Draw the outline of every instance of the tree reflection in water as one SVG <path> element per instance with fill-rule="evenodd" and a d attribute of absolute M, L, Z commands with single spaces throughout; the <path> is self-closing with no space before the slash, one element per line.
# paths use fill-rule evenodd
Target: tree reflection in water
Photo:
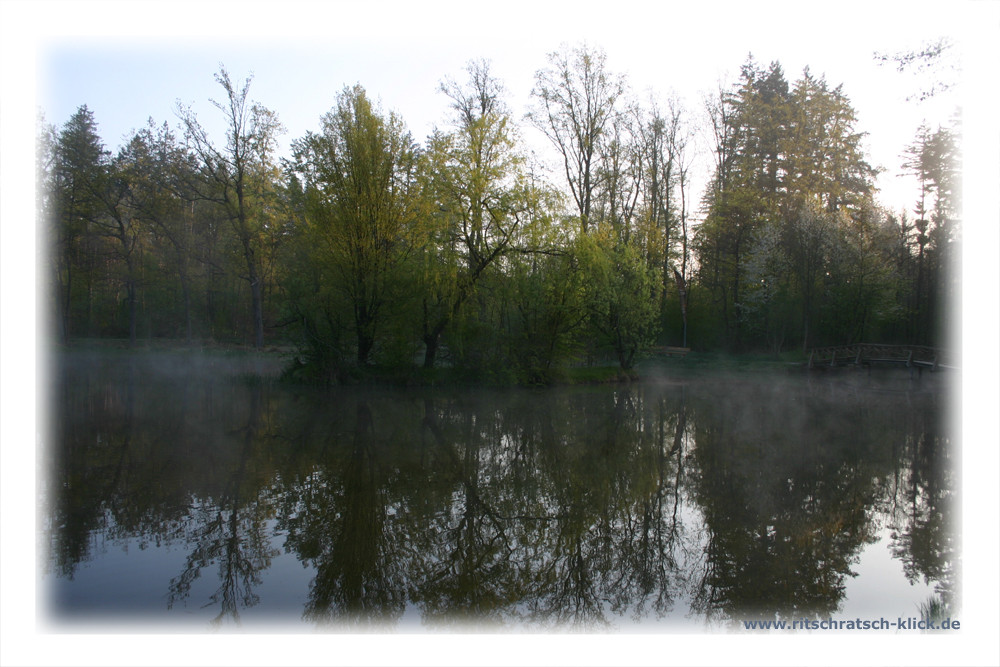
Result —
<path fill-rule="evenodd" d="M 386 503 L 373 441 L 375 428 L 370 407 L 363 403 L 357 406 L 352 445 L 340 480 L 328 479 L 319 484 L 332 492 L 318 496 L 317 502 L 304 513 L 320 523 L 309 526 L 316 572 L 304 613 L 305 618 L 321 622 L 336 620 L 359 625 L 392 623 L 403 612 L 404 592 L 393 563 L 395 556 L 386 535 Z"/>
<path fill-rule="evenodd" d="M 617 577 L 612 583 L 611 609 L 623 614 L 633 606 L 633 616 L 637 619 L 647 615 L 647 603 L 653 614 L 661 618 L 672 610 L 675 597 L 683 585 L 678 576 L 682 569 L 681 563 L 691 554 L 682 552 L 685 537 L 680 515 L 681 499 L 681 481 L 684 469 L 685 442 L 687 438 L 687 410 L 685 404 L 685 393 L 683 388 L 677 397 L 657 397 L 655 419 L 648 420 L 648 431 L 655 433 L 655 443 L 647 449 L 647 457 L 639 466 L 650 471 L 651 488 L 630 507 L 622 522 L 623 530 L 619 530 L 620 539 L 614 552 L 618 561 L 613 568 Z"/>
<path fill-rule="evenodd" d="M 452 502 L 447 510 L 428 517 L 429 524 L 417 546 L 422 560 L 412 568 L 421 575 L 411 583 L 411 594 L 428 622 L 443 624 L 465 623 L 472 619 L 502 623 L 521 594 L 519 562 L 523 555 L 516 553 L 508 532 L 514 529 L 510 518 L 502 514 L 511 508 L 501 492 L 481 477 L 484 465 L 482 449 L 489 449 L 499 435 L 498 429 L 481 430 L 481 423 L 472 412 L 466 412 L 442 425 L 439 418 L 439 410 L 432 398 L 425 398 L 421 433 L 432 448 L 437 449 L 440 464 L 444 471 L 441 482 Z"/>
<path fill-rule="evenodd" d="M 933 583 L 940 599 L 950 607 L 956 605 L 957 549 L 954 527 L 957 522 L 954 471 L 956 467 L 948 437 L 941 433 L 940 424 L 924 417 L 906 436 L 900 448 L 901 464 L 897 470 L 896 489 L 890 517 L 893 555 L 902 561 L 907 579 L 912 582 Z"/>
<path fill-rule="evenodd" d="M 787 618 L 836 614 L 864 547 L 886 534 L 909 579 L 932 582 L 947 599 L 956 587 L 954 522 L 955 468 L 936 393 L 905 391 L 874 395 L 867 389 L 791 378 L 784 382 L 706 380 L 545 391 L 479 392 L 475 395 L 392 390 L 300 392 L 265 383 L 122 383 L 117 375 L 106 384 L 80 378 L 66 383 L 59 407 L 62 439 L 52 452 L 48 528 L 51 572 L 67 586 L 78 563 L 101 556 L 84 546 L 98 534 L 111 541 L 141 538 L 144 543 L 182 545 L 188 553 L 182 571 L 169 582 L 168 605 L 193 602 L 213 608 L 215 624 L 241 620 L 241 610 L 269 604 L 261 589 L 273 560 L 284 550 L 313 573 L 298 610 L 304 619 L 323 627 L 394 628 L 414 613 L 430 626 L 496 625 L 593 628 L 693 617 L 715 626 L 748 616 Z M 217 563 L 219 578 L 204 591 L 206 566 Z"/>
<path fill-rule="evenodd" d="M 258 605 L 259 597 L 253 589 L 262 583 L 262 572 L 280 552 L 273 546 L 265 524 L 268 508 L 266 490 L 250 469 L 261 458 L 257 450 L 260 446 L 263 416 L 263 386 L 257 382 L 249 392 L 249 413 L 245 425 L 235 433 L 243 440 L 235 465 L 222 473 L 227 478 L 224 490 L 218 502 L 210 504 L 199 503 L 192 511 L 193 527 L 191 540 L 193 548 L 187 557 L 184 571 L 171 581 L 168 608 L 188 597 L 193 583 L 201 576 L 202 568 L 218 562 L 219 585 L 204 607 L 219 605 L 219 612 L 211 621 L 212 625 L 221 626 L 227 618 L 240 624 L 240 606 L 246 608 Z"/>

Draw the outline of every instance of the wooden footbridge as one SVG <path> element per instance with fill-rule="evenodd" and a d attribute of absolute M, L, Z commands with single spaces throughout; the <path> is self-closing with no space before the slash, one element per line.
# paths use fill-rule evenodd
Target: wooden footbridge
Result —
<path fill-rule="evenodd" d="M 943 349 L 922 346 L 902 345 L 856 344 L 811 349 L 807 367 L 812 369 L 854 365 L 858 367 L 865 366 L 869 368 L 879 365 L 900 366 L 921 371 L 925 368 L 934 371 L 957 368 Z"/>

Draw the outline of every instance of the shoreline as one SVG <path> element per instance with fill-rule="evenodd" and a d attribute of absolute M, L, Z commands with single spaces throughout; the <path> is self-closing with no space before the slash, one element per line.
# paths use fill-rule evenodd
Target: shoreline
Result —
<path fill-rule="evenodd" d="M 301 350 L 289 344 L 271 344 L 258 351 L 249 345 L 198 341 L 190 343 L 182 340 L 160 339 L 138 341 L 134 347 L 128 347 L 128 340 L 91 338 L 44 345 L 41 353 L 51 357 L 96 354 L 113 357 L 163 355 L 210 360 L 214 362 L 229 360 L 237 361 L 266 362 L 266 369 L 242 369 L 238 374 L 244 377 L 257 375 L 262 379 L 271 379 L 292 386 L 314 387 L 361 386 L 439 387 L 532 388 L 618 384 L 662 380 L 668 378 L 682 379 L 721 373 L 741 375 L 802 373 L 828 373 L 831 369 L 808 370 L 806 357 L 800 353 L 787 352 L 780 354 L 753 352 L 734 354 L 719 352 L 692 351 L 683 357 L 672 357 L 666 354 L 646 353 L 630 370 L 623 370 L 617 364 L 600 362 L 589 365 L 576 365 L 551 370 L 545 381 L 527 382 L 517 381 L 513 375 L 498 376 L 490 372 L 480 372 L 443 366 L 427 370 L 416 364 L 406 367 L 369 366 L 363 368 L 351 365 L 340 368 L 336 375 L 323 380 L 305 377 L 295 372 L 305 367 L 300 360 Z"/>

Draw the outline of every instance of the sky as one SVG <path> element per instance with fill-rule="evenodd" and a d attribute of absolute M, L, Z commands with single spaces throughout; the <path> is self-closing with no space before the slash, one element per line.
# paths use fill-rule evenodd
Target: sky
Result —
<path fill-rule="evenodd" d="M 807 637 L 790 652 L 750 651 L 740 637 L 713 637 L 711 653 L 699 643 L 637 635 L 623 644 L 585 637 L 522 637 L 509 641 L 448 638 L 463 653 L 443 654 L 435 637 L 385 639 L 373 650 L 371 641 L 361 640 L 306 637 L 294 644 L 230 638 L 188 638 L 184 643 L 196 662 L 222 664 L 420 663 L 439 664 L 563 663 L 568 664 L 660 664 L 668 643 L 671 656 L 693 665 L 720 659 L 752 664 L 835 664 L 855 650 L 863 662 L 990 664 L 995 647 L 998 583 L 996 565 L 998 435 L 997 422 L 998 275 L 1000 176 L 995 104 L 1000 10 L 994 0 L 795 2 L 514 1 L 508 2 L 367 2 L 174 0 L 112 1 L 0 0 L 0 132 L 0 296 L 2 484 L 3 650 L 3 664 L 151 664 L 174 657 L 177 646 L 157 637 L 152 653 L 142 639 L 123 641 L 121 655 L 86 652 L 104 638 L 39 637 L 32 622 L 31 584 L 33 518 L 23 497 L 31 498 L 37 413 L 36 338 L 42 338 L 32 314 L 46 257 L 33 220 L 33 157 L 36 111 L 41 108 L 47 122 L 60 127 L 81 104 L 90 106 L 107 147 L 115 150 L 131 130 L 144 126 L 148 118 L 177 127 L 176 101 L 191 105 L 211 131 L 214 111 L 207 100 L 221 96 L 213 76 L 222 62 L 235 79 L 254 74 L 250 97 L 275 111 L 287 129 L 283 145 L 317 127 L 343 86 L 359 83 L 386 108 L 399 112 L 418 141 L 447 120 L 446 98 L 435 90 L 445 76 L 460 80 L 467 61 L 487 57 L 510 93 L 509 103 L 519 116 L 528 104 L 535 71 L 546 66 L 546 53 L 583 42 L 605 49 L 609 69 L 625 74 L 640 101 L 677 95 L 698 125 L 704 93 L 732 83 L 750 52 L 759 63 L 780 62 L 790 83 L 807 67 L 833 86 L 840 85 L 855 107 L 872 162 L 889 170 L 879 181 L 883 202 L 896 209 L 913 203 L 913 188 L 895 175 L 901 154 L 921 122 L 944 123 L 960 100 L 966 132 L 963 350 L 987 350 L 962 376 L 963 433 L 976 454 L 967 457 L 962 484 L 975 489 L 984 513 L 966 517 L 964 540 L 967 619 L 963 637 L 903 644 L 884 638 Z M 877 65 L 872 53 L 909 51 L 944 36 L 955 40 L 963 54 L 963 87 L 929 105 L 905 100 L 922 85 L 916 77 Z M 25 542 L 7 539 L 10 530 L 29 534 Z M 12 593 L 15 578 L 28 593 Z"/>
<path fill-rule="evenodd" d="M 294 33 L 268 28 L 273 10 L 267 3 L 233 6 L 252 15 L 248 29 L 201 36 L 152 29 L 160 20 L 185 22 L 188 11 L 213 3 L 180 4 L 167 18 L 150 11 L 145 21 L 120 16 L 100 17 L 96 34 L 74 34 L 73 26 L 42 41 L 38 50 L 37 102 L 48 122 L 60 127 L 82 103 L 93 111 L 106 146 L 113 150 L 149 119 L 177 127 L 177 102 L 192 106 L 204 124 L 219 133 L 221 115 L 208 103 L 223 93 L 213 77 L 222 63 L 236 81 L 253 74 L 250 97 L 276 112 L 286 128 L 282 146 L 316 128 L 344 86 L 359 83 L 386 108 L 401 114 L 417 141 L 447 122 L 447 98 L 436 90 L 445 77 L 462 80 L 467 61 L 485 57 L 507 88 L 511 106 L 519 117 L 526 111 L 536 71 L 547 65 L 547 54 L 566 45 L 587 44 L 605 49 L 609 70 L 625 74 L 639 102 L 676 96 L 684 103 L 692 128 L 704 128 L 703 97 L 720 84 L 732 85 L 749 54 L 762 64 L 779 61 L 791 83 L 808 67 L 832 86 L 841 85 L 856 108 L 872 163 L 887 170 L 879 182 L 885 203 L 895 210 L 915 201 L 912 184 L 898 179 L 900 155 L 924 119 L 933 127 L 949 118 L 959 102 L 953 93 L 918 105 L 905 99 L 921 87 L 916 77 L 876 63 L 872 53 L 911 50 L 943 37 L 958 42 L 968 19 L 958 10 L 941 11 L 942 3 L 849 3 L 805 5 L 801 3 L 513 3 L 469 11 L 476 4 L 371 2 L 299 5 L 291 20 Z M 708 169 L 710 144 L 702 137 L 699 164 Z M 525 139 L 544 144 L 529 128 Z M 107 35 L 121 24 L 129 29 Z M 199 17 L 206 26 L 217 22 Z M 287 15 L 276 22 L 287 26 Z"/>

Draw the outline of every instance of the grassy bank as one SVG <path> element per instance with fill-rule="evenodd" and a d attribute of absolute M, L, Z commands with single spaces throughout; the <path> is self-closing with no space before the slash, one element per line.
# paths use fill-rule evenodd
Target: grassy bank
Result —
<path fill-rule="evenodd" d="M 370 366 L 366 367 L 346 366 L 319 378 L 301 361 L 295 347 L 287 345 L 269 345 L 258 351 L 251 346 L 163 339 L 141 340 L 130 348 L 126 339 L 80 339 L 65 345 L 54 345 L 52 350 L 107 356 L 130 356 L 186 359 L 192 361 L 230 362 L 238 366 L 244 362 L 265 362 L 259 368 L 289 384 L 320 385 L 464 386 L 474 387 L 553 386 L 605 384 L 634 381 L 667 376 L 693 376 L 718 372 L 755 373 L 786 372 L 803 368 L 806 359 L 800 352 L 789 352 L 778 355 L 762 353 L 727 354 L 718 352 L 691 352 L 682 357 L 651 353 L 642 357 L 633 369 L 626 371 L 611 363 L 556 368 L 530 377 L 523 377 L 513 368 L 483 371 L 474 371 L 443 366 L 427 370 L 417 365 L 405 367 Z"/>
<path fill-rule="evenodd" d="M 802 369 L 808 359 L 799 351 L 776 354 L 770 353 L 751 353 L 731 354 L 720 352 L 692 352 L 683 357 L 672 357 L 652 355 L 646 357 L 636 366 L 638 374 L 643 377 L 652 374 L 691 374 L 725 372 L 736 372 L 741 373 L 764 372 L 771 373 Z"/>

